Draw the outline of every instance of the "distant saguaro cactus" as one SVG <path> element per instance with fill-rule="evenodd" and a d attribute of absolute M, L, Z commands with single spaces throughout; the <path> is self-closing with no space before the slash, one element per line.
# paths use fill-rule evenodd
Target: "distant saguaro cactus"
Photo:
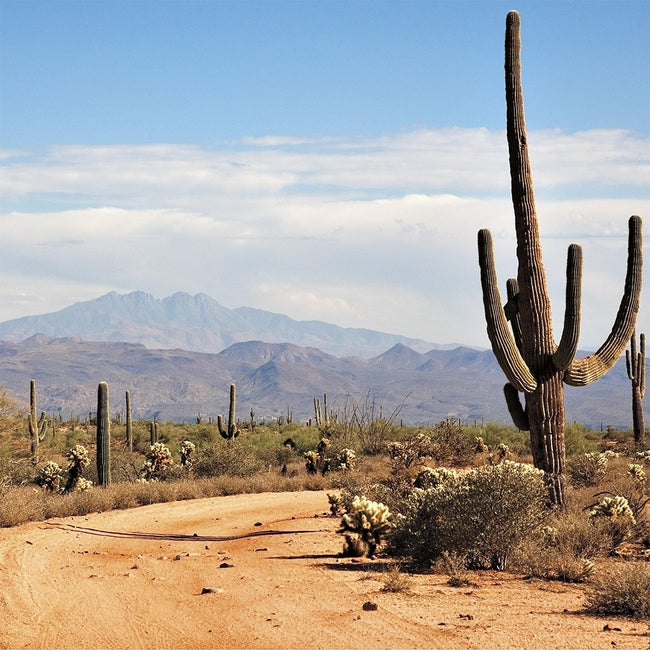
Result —
<path fill-rule="evenodd" d="M 228 420 L 228 425 L 225 429 L 222 415 L 218 415 L 217 420 L 217 425 L 221 436 L 229 442 L 239 435 L 239 430 L 237 429 L 235 417 L 236 397 L 236 388 L 234 382 L 230 387 L 229 413 Z"/>
<path fill-rule="evenodd" d="M 633 427 L 635 446 L 638 450 L 643 450 L 645 442 L 645 427 L 642 400 L 645 393 L 646 366 L 645 343 L 645 336 L 642 332 L 639 337 L 639 350 L 637 353 L 636 342 L 636 332 L 634 332 L 630 339 L 630 350 L 626 350 L 626 364 L 627 374 L 632 384 L 632 397 Z"/>
<path fill-rule="evenodd" d="M 133 440 L 132 421 L 132 417 L 130 395 L 128 389 L 125 393 L 126 426 L 126 446 L 131 453 L 133 450 Z"/>
<path fill-rule="evenodd" d="M 503 307 L 498 287 L 490 232 L 484 228 L 478 235 L 479 261 L 487 332 L 495 355 L 508 380 L 504 390 L 507 405 L 515 423 L 521 430 L 529 430 L 534 464 L 545 472 L 553 503 L 563 505 L 565 500 L 565 418 L 563 382 L 573 386 L 583 386 L 602 377 L 615 363 L 622 353 L 634 329 L 639 306 L 642 272 L 641 218 L 633 215 L 629 220 L 628 259 L 624 293 L 610 334 L 597 352 L 582 359 L 575 360 L 579 336 L 582 260 L 581 247 L 572 243 L 568 251 L 566 301 L 563 333 L 559 344 L 555 343 L 552 330 L 551 307 L 547 289 L 534 196 L 524 115 L 520 54 L 520 16 L 515 10 L 507 15 L 505 49 L 507 128 L 512 197 L 517 241 L 518 275 L 507 283 L 508 301 Z M 519 400 L 518 392 L 524 393 L 525 407 Z"/>
<path fill-rule="evenodd" d="M 151 446 L 155 445 L 158 441 L 158 424 L 155 419 L 149 423 L 150 443 Z"/>
<path fill-rule="evenodd" d="M 97 416 L 96 419 L 96 459 L 97 465 L 98 485 L 105 486 L 109 485 L 111 481 L 110 460 L 110 426 L 109 403 L 109 391 L 107 382 L 100 382 L 98 386 Z"/>
<path fill-rule="evenodd" d="M 43 440 L 47 429 L 46 413 L 42 411 L 40 418 L 37 418 L 36 399 L 36 391 L 35 380 L 30 380 L 30 410 L 28 418 L 28 424 L 31 442 L 31 454 L 33 463 L 38 461 L 38 448 L 39 442 Z"/>

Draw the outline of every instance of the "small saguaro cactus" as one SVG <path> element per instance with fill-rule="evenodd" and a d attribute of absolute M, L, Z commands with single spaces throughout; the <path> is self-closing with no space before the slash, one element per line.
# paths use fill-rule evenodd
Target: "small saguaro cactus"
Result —
<path fill-rule="evenodd" d="M 43 440 L 47 429 L 47 421 L 45 412 L 42 412 L 40 418 L 37 418 L 36 399 L 36 391 L 35 380 L 30 380 L 30 410 L 28 418 L 28 424 L 31 442 L 31 452 L 32 460 L 36 463 L 38 455 L 38 448 L 39 442 Z"/>
<path fill-rule="evenodd" d="M 151 446 L 155 445 L 158 441 L 158 424 L 156 420 L 152 420 L 149 425 L 150 441 Z"/>
<path fill-rule="evenodd" d="M 563 382 L 572 386 L 584 386 L 602 377 L 621 356 L 634 329 L 639 306 L 642 275 L 641 218 L 633 215 L 629 220 L 628 255 L 624 293 L 610 334 L 595 354 L 575 360 L 579 336 L 582 263 L 581 247 L 572 243 L 568 249 L 566 300 L 563 332 L 558 345 L 553 337 L 550 300 L 548 294 L 535 204 L 524 114 L 520 54 L 520 16 L 515 10 L 507 15 L 505 49 L 507 127 L 512 199 L 514 208 L 517 245 L 518 275 L 507 283 L 508 300 L 503 307 L 498 286 L 490 231 L 483 229 L 478 234 L 479 261 L 487 332 L 494 353 L 508 381 L 504 388 L 506 402 L 516 427 L 529 431 L 534 465 L 545 472 L 553 503 L 563 505 L 565 501 L 565 415 Z M 525 405 L 520 402 L 518 393 L 524 393 Z"/>
<path fill-rule="evenodd" d="M 111 480 L 110 463 L 110 426 L 109 403 L 109 391 L 107 382 L 100 382 L 98 386 L 98 395 L 96 425 L 96 459 L 97 465 L 98 485 L 105 487 L 110 484 Z"/>
<path fill-rule="evenodd" d="M 217 420 L 217 424 L 220 435 L 229 442 L 239 435 L 239 430 L 237 429 L 235 417 L 236 395 L 236 388 L 234 382 L 230 387 L 229 411 L 227 428 L 224 427 L 223 419 L 222 415 L 218 415 Z"/>
<path fill-rule="evenodd" d="M 639 349 L 637 353 L 636 344 L 636 332 L 634 332 L 630 339 L 630 350 L 626 350 L 626 364 L 627 374 L 632 384 L 632 397 L 633 427 L 635 447 L 642 450 L 645 443 L 645 427 L 642 400 L 645 393 L 646 364 L 645 345 L 645 336 L 642 332 L 639 337 Z"/>

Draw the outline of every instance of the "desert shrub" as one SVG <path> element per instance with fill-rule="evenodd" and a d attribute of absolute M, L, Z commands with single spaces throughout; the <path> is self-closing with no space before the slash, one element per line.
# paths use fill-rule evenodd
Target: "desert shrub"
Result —
<path fill-rule="evenodd" d="M 437 486 L 426 490 L 414 489 L 407 500 L 395 532 L 391 535 L 390 550 L 393 554 L 412 557 L 417 563 L 430 564 L 445 552 L 455 553 L 467 558 L 468 567 L 505 569 L 511 554 L 522 541 L 536 533 L 548 515 L 546 507 L 547 492 L 541 471 L 509 460 L 497 465 L 477 468 L 463 474 L 450 475 Z"/>
<path fill-rule="evenodd" d="M 388 443 L 387 448 L 388 454 L 391 460 L 392 468 L 392 472 L 396 474 L 409 469 L 413 466 L 418 465 L 422 459 L 431 455 L 432 443 L 431 438 L 423 433 L 419 433 L 402 441 L 395 441 Z"/>
<path fill-rule="evenodd" d="M 239 444 L 227 444 L 223 442 L 218 442 L 198 452 L 194 467 L 195 475 L 201 477 L 215 477 L 219 476 L 238 477 L 247 477 L 263 470 L 264 466 L 252 449 Z"/>
<path fill-rule="evenodd" d="M 574 423 L 567 423 L 565 429 L 565 445 L 567 457 L 573 456 L 577 454 L 583 454 L 598 451 L 598 442 L 601 437 L 599 433 L 581 424 Z"/>
<path fill-rule="evenodd" d="M 567 463 L 567 471 L 573 485 L 578 486 L 592 486 L 598 484 L 606 474 L 608 468 L 610 456 L 606 453 L 592 452 L 572 456 Z"/>
<path fill-rule="evenodd" d="M 430 455 L 442 464 L 449 465 L 464 465 L 468 464 L 474 453 L 475 444 L 473 444 L 473 440 L 468 436 L 462 426 L 451 420 L 443 420 L 436 425 L 431 432 L 430 437 Z"/>
<path fill-rule="evenodd" d="M 569 510 L 554 514 L 536 536 L 530 538 L 520 545 L 513 558 L 513 563 L 518 569 L 538 578 L 557 580 L 565 582 L 584 582 L 592 573 L 595 567 L 593 559 L 608 553 L 611 548 L 611 536 L 608 530 L 597 521 L 588 517 L 581 510 Z"/>
<path fill-rule="evenodd" d="M 612 540 L 611 544 L 613 549 L 630 535 L 633 528 L 636 524 L 636 520 L 633 512 L 626 498 L 621 496 L 605 496 L 600 502 L 593 507 L 588 516 L 598 525 L 599 524 L 605 528 L 609 533 Z"/>
<path fill-rule="evenodd" d="M 601 615 L 618 615 L 636 618 L 650 618 L 650 565 L 639 562 L 628 562 L 608 569 L 594 578 L 585 603 L 585 608 L 589 613 Z"/>
<path fill-rule="evenodd" d="M 456 553 L 444 551 L 439 558 L 436 559 L 432 566 L 433 572 L 439 574 L 447 574 L 449 577 L 448 584 L 453 587 L 461 587 L 471 585 L 467 568 L 467 558 Z"/>
<path fill-rule="evenodd" d="M 383 574 L 383 585 L 380 590 L 383 592 L 392 593 L 408 593 L 411 588 L 411 579 L 409 575 L 402 572 L 397 565 L 393 565 Z"/>

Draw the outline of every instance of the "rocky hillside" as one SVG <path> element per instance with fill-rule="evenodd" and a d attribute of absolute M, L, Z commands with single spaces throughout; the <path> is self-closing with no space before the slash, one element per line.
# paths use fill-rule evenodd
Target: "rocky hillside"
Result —
<path fill-rule="evenodd" d="M 53 414 L 85 416 L 96 408 L 96 386 L 101 380 L 109 382 L 112 412 L 124 410 L 124 392 L 129 389 L 135 418 L 193 421 L 199 413 L 206 418 L 227 412 L 229 384 L 235 382 L 238 390 L 237 414 L 246 419 L 252 407 L 259 419 L 283 415 L 290 409 L 296 420 L 307 420 L 313 414 L 313 399 L 327 393 L 331 410 L 342 409 L 351 398 L 359 403 L 375 399 L 376 414 L 381 406 L 386 417 L 401 406 L 398 418 L 409 424 L 433 424 L 450 415 L 466 420 L 510 422 L 501 391 L 505 380 L 491 352 L 461 347 L 451 350 L 432 350 L 422 353 L 399 343 L 371 359 L 333 356 L 314 347 L 255 341 L 234 344 L 216 355 L 177 349 L 150 349 L 141 344 L 118 342 L 92 342 L 74 338 L 59 338 L 37 335 L 21 343 L 0 341 L 0 383 L 24 404 L 28 402 L 30 378 L 36 379 L 39 408 Z M 631 390 L 622 361 L 601 380 L 585 388 L 567 388 L 567 419 L 599 428 L 601 424 L 627 428 L 631 427 Z"/>

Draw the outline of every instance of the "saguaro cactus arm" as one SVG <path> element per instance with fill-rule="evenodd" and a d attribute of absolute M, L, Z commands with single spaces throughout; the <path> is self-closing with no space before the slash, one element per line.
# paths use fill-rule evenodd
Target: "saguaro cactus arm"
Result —
<path fill-rule="evenodd" d="M 574 359 L 577 351 L 580 329 L 581 282 L 582 278 L 582 248 L 576 244 L 571 244 L 568 250 L 567 261 L 567 271 L 566 300 L 563 333 L 558 348 L 552 358 L 554 366 L 557 370 L 566 370 Z"/>
<path fill-rule="evenodd" d="M 564 381 L 568 384 L 574 386 L 584 386 L 602 377 L 617 361 L 625 349 L 635 328 L 636 318 L 639 309 L 642 280 L 642 225 L 641 218 L 635 215 L 629 218 L 628 251 L 627 269 L 624 293 L 611 332 L 601 347 L 593 354 L 572 362 L 564 374 Z"/>
<path fill-rule="evenodd" d="M 514 424 L 519 429 L 523 431 L 529 431 L 529 422 L 528 415 L 520 401 L 517 389 L 512 384 L 508 383 L 504 387 L 504 394 L 506 403 Z"/>
<path fill-rule="evenodd" d="M 518 390 L 522 392 L 531 392 L 536 389 L 537 383 L 521 355 L 514 337 L 508 325 L 498 286 L 493 254 L 492 239 L 489 230 L 483 228 L 478 234 L 479 262 L 485 314 L 488 336 L 494 353 L 509 382 Z"/>
<path fill-rule="evenodd" d="M 514 338 L 518 349 L 521 351 L 522 347 L 522 338 L 518 304 L 519 290 L 517 278 L 509 278 L 506 283 L 507 295 L 508 300 L 504 307 L 504 311 L 507 319 L 510 323 Z"/>

